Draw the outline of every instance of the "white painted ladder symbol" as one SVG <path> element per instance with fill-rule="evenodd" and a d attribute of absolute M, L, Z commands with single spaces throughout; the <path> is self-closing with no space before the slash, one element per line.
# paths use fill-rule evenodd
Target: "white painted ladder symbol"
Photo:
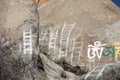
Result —
<path fill-rule="evenodd" d="M 30 28 L 29 30 L 25 31 L 23 31 L 23 46 L 24 54 L 32 54 L 32 32 Z"/>
<path fill-rule="evenodd" d="M 56 41 L 58 34 L 58 28 L 55 33 L 55 34 L 52 32 L 50 32 L 49 45 L 49 51 L 51 49 L 55 49 L 56 47 Z"/>
<path fill-rule="evenodd" d="M 77 30 L 74 35 L 73 42 L 72 51 L 71 58 L 71 62 L 73 62 L 73 59 L 79 60 L 76 62 L 80 63 L 79 62 L 81 63 L 81 58 L 80 60 L 81 55 L 81 51 L 83 46 L 83 42 L 77 40 L 79 37 L 80 39 L 81 33 L 82 35 L 82 30 Z"/>
<path fill-rule="evenodd" d="M 81 55 L 81 51 L 83 46 L 83 42 L 76 42 L 74 38 L 73 40 L 73 44 L 71 57 L 71 62 L 73 62 L 73 58 L 77 59 L 79 63 L 80 61 L 81 63 L 81 58 L 80 60 Z M 76 46 L 79 45 L 81 46 Z"/>
<path fill-rule="evenodd" d="M 75 22 L 74 24 L 67 24 L 65 23 L 63 27 L 61 32 L 60 45 L 59 55 L 59 59 L 62 57 L 66 57 L 68 53 L 69 40 L 72 30 L 75 26 Z"/>

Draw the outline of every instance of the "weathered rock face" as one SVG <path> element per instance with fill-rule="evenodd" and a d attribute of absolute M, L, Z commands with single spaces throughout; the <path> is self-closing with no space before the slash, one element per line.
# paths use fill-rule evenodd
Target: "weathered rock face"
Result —
<path fill-rule="evenodd" d="M 1 42 L 0 40 L 2 47 L 8 46 L 14 44 L 15 46 L 15 43 L 18 48 L 20 46 L 18 45 L 22 43 L 22 41 L 23 31 L 28 29 L 32 29 L 32 33 L 34 33 L 31 35 L 36 35 L 35 33 L 39 32 L 37 31 L 39 24 L 39 19 L 38 12 L 32 1 L 28 0 L 15 0 L 9 1 L 5 0 L 1 0 L 0 3 L 1 4 L 0 11 L 1 11 L 0 16 L 1 20 L 0 21 L 1 26 L 0 24 L 0 32 Z M 34 38 L 33 43 L 35 45 L 33 45 L 35 49 L 36 43 L 36 38 Z"/>
<path fill-rule="evenodd" d="M 19 53 L 14 53 L 7 50 L 7 52 L 5 51 L 1 51 L 0 49 L 0 65 L 1 63 L 0 68 L 0 80 L 44 80 L 46 79 L 46 75 L 43 68 L 43 65 L 40 58 L 38 56 L 34 56 L 33 59 L 29 64 L 24 62 L 22 58 L 21 57 L 17 57 L 17 58 L 14 57 L 10 54 L 17 54 Z"/>
<path fill-rule="evenodd" d="M 38 19 L 37 10 L 35 8 L 35 6 L 34 6 L 32 1 L 28 0 L 15 0 L 9 1 L 5 0 L 1 0 L 0 3 L 1 4 L 0 11 L 1 11 L 0 16 L 1 20 L 0 21 L 1 27 L 0 25 L 1 30 L 0 28 L 1 31 L 0 32 L 5 31 L 1 28 L 5 28 L 8 32 L 9 31 L 8 35 L 13 41 L 13 39 L 17 40 L 15 39 L 20 39 L 23 31 L 24 30 L 28 28 L 34 28 L 32 27 L 37 28 L 38 26 Z M 17 31 L 17 35 L 16 33 Z"/>
<path fill-rule="evenodd" d="M 43 65 L 40 58 L 39 57 L 35 55 L 36 47 L 36 38 L 33 39 L 33 45 L 34 49 L 33 54 L 30 60 L 31 61 L 25 62 L 28 60 L 28 56 L 24 55 L 23 56 L 23 51 L 24 50 L 20 51 L 19 44 L 21 44 L 22 40 L 22 37 L 23 31 L 31 28 L 32 30 L 33 35 L 36 35 L 39 24 L 39 19 L 37 10 L 32 1 L 28 0 L 10 0 L 12 1 L 6 0 L 0 0 L 0 80 L 45 80 L 46 77 L 44 72 Z"/>
<path fill-rule="evenodd" d="M 45 21 L 50 22 L 54 22 L 52 23 L 57 24 L 64 23 L 64 21 L 72 23 L 72 22 L 76 22 L 78 26 L 82 26 L 84 22 L 84 27 L 87 27 L 85 26 L 89 25 L 89 28 L 90 27 L 92 27 L 92 23 L 94 21 L 96 22 L 93 24 L 94 27 L 94 25 L 95 24 L 102 23 L 111 23 L 117 20 L 119 20 L 119 8 L 112 3 L 111 0 L 97 0 L 99 1 L 91 0 L 85 0 L 87 1 L 81 0 L 75 0 L 77 1 L 71 0 L 68 1 L 64 0 L 50 0 L 47 5 L 41 8 L 40 11 L 41 18 L 40 18 L 43 23 Z M 90 22 L 91 24 L 91 26 L 90 26 L 89 24 Z M 88 24 L 87 24 L 85 23 L 89 23 Z"/>
<path fill-rule="evenodd" d="M 58 58 L 60 46 L 61 28 L 63 27 L 64 23 L 65 22 L 69 24 L 70 22 L 70 24 L 75 22 L 76 24 L 76 25 L 71 34 L 70 38 L 68 55 L 66 59 L 67 62 L 70 63 L 70 59 L 69 55 L 70 56 L 72 52 L 72 47 L 71 47 L 73 43 L 72 40 L 76 31 L 79 30 L 81 31 L 80 38 L 78 41 L 83 42 L 83 44 L 81 52 L 81 61 L 83 65 L 88 66 L 89 66 L 88 64 L 89 62 L 87 54 L 88 45 L 92 44 L 96 41 L 100 41 L 100 42 L 108 44 L 113 46 L 115 42 L 119 42 L 120 40 L 119 34 L 120 34 L 118 30 L 120 29 L 119 25 L 120 23 L 120 14 L 119 16 L 120 11 L 119 7 L 118 7 L 110 0 L 89 0 L 51 0 L 47 2 L 47 5 L 42 6 L 38 8 L 39 10 L 39 12 L 41 24 L 45 24 L 52 23 L 57 28 L 58 24 L 59 26 L 59 30 L 56 45 L 57 45 L 54 53 L 51 52 L 51 55 L 54 55 L 57 60 Z M 99 61 L 97 57 L 95 60 L 95 65 L 106 64 L 107 61 L 108 62 L 114 62 L 112 61 L 108 61 L 111 59 L 107 58 L 104 58 L 104 57 Z M 78 65 L 77 60 L 73 62 L 76 64 L 71 64 L 75 66 L 76 65 Z M 51 32 L 55 33 L 54 30 L 55 28 L 53 26 L 52 30 L 54 31 Z M 114 30 L 114 34 L 113 32 Z M 47 45 L 49 45 L 48 43 Z M 104 62 L 105 60 L 106 62 Z"/>
<path fill-rule="evenodd" d="M 55 24 L 59 24 L 63 25 L 64 21 L 70 22 L 74 21 L 76 22 L 78 26 L 81 26 L 86 29 L 84 29 L 82 34 L 84 35 L 83 41 L 85 41 L 85 43 L 84 48 L 88 45 L 89 41 L 91 43 L 98 39 L 102 40 L 104 42 L 112 43 L 112 42 L 120 40 L 118 36 L 114 36 L 114 35 L 119 33 L 119 23 L 120 25 L 119 18 L 119 9 L 114 6 L 109 6 L 109 1 L 103 3 L 102 1 L 98 0 L 98 2 L 94 0 L 84 0 L 80 0 L 84 3 L 82 3 L 78 0 L 51 0 L 49 1 L 47 6 L 43 6 L 38 9 L 42 11 L 41 13 L 40 11 L 40 15 L 42 14 L 41 18 L 41 22 L 43 22 L 46 24 L 40 25 L 40 31 L 38 31 L 39 29 L 39 18 L 37 10 L 32 1 L 28 0 L 1 0 L 0 3 L 0 80 L 96 80 L 94 79 L 101 80 L 119 80 L 120 78 L 120 64 L 109 64 L 102 67 L 97 67 L 91 71 L 87 74 L 86 74 L 87 70 L 88 69 L 84 70 L 79 66 L 74 66 L 69 63 L 70 58 L 68 56 L 68 61 L 66 60 L 62 62 L 55 60 L 55 61 L 51 59 L 51 55 L 49 55 L 49 54 L 53 52 L 52 57 L 53 59 L 53 54 L 56 60 L 58 57 L 58 53 L 59 47 L 54 51 L 49 52 L 48 46 L 50 33 L 55 32 L 57 28 Z M 40 48 L 40 53 L 37 49 L 36 42 L 37 44 L 36 36 L 33 40 L 33 53 L 30 60 L 28 60 L 28 56 L 22 54 L 24 53 L 19 51 L 19 44 L 21 44 L 22 40 L 22 36 L 23 30 L 29 29 L 32 28 L 32 31 L 33 35 L 38 35 L 38 32 L 40 32 L 40 36 L 39 34 L 40 39 L 39 40 L 43 39 L 42 40 L 39 46 Z M 58 34 L 57 45 L 58 47 L 59 45 L 59 41 L 61 29 L 61 26 Z M 98 4 L 100 1 L 100 4 L 95 6 L 97 9 L 96 9 L 91 5 L 96 4 Z M 82 49 L 84 54 L 86 50 L 87 49 Z M 85 63 L 85 67 L 88 64 L 84 61 L 82 62 Z M 112 34 L 111 30 L 114 30 L 114 34 Z M 77 28 L 73 31 L 73 33 L 75 32 Z M 110 13 L 109 18 L 107 15 Z M 59 15 L 61 16 L 59 17 L 55 17 Z M 101 35 L 105 35 L 102 37 L 101 39 Z M 113 40 L 113 36 L 116 37 Z M 44 10 L 46 10 L 45 13 L 44 15 Z M 70 7 L 72 6 L 70 5 L 74 6 L 76 7 Z M 104 27 L 99 27 L 101 25 Z M 83 74 L 84 74 L 86 75 L 81 76 Z M 80 21 L 77 19 L 81 19 Z M 79 28 L 81 29 L 81 27 L 78 27 Z M 54 6 L 52 5 L 55 4 Z"/>
<path fill-rule="evenodd" d="M 119 80 L 120 78 L 120 63 L 115 63 L 117 64 L 113 63 L 115 64 L 107 64 L 103 66 L 94 68 L 94 69 L 86 74 L 83 79 L 81 77 L 81 80 Z"/>

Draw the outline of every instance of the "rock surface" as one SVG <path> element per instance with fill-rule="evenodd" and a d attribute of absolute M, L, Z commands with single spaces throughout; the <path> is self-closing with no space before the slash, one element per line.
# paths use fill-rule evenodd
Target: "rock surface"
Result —
<path fill-rule="evenodd" d="M 4 27 L 7 31 L 5 32 L 10 35 L 6 35 L 8 36 L 13 40 L 17 40 L 21 38 L 20 36 L 22 35 L 23 30 L 27 29 L 28 28 L 38 28 L 38 24 L 39 20 L 38 22 L 39 19 L 37 10 L 34 5 L 32 1 L 28 0 L 10 0 L 12 1 L 5 0 L 1 0 L 0 3 L 0 13 L 1 11 L 0 16 L 1 20 L 0 21 L 0 32 L 4 32 Z M 9 31 L 9 33 L 6 32 Z M 16 33 L 17 31 L 17 35 Z"/>
<path fill-rule="evenodd" d="M 119 25 L 120 23 L 119 18 L 120 20 L 120 16 L 118 15 L 120 12 L 119 8 L 118 8 L 108 0 L 109 1 L 101 0 L 68 0 L 52 0 L 48 1 L 47 5 L 42 6 L 38 8 L 40 10 L 41 22 L 41 23 L 39 27 L 39 19 L 38 12 L 35 6 L 32 1 L 28 0 L 0 0 L 0 80 L 120 80 L 120 64 L 118 63 L 110 64 L 103 66 L 99 66 L 95 68 L 87 73 L 86 74 L 87 70 L 84 71 L 80 66 L 70 65 L 72 64 L 66 61 L 65 61 L 58 63 L 55 61 L 51 59 L 51 55 L 47 55 L 49 54 L 48 46 L 49 40 L 49 35 L 50 31 L 55 31 L 57 27 L 56 28 L 56 24 L 58 24 L 62 25 L 65 21 L 70 23 L 75 22 L 76 22 L 78 27 L 73 31 L 73 32 L 77 29 L 82 27 L 85 28 L 82 33 L 84 37 L 83 40 L 86 44 L 85 43 L 84 48 L 88 45 L 89 41 L 91 43 L 98 39 L 103 41 L 104 42 L 112 43 L 116 41 L 120 41 L 120 38 L 115 34 L 120 34 L 119 29 L 120 29 Z M 23 54 L 22 50 L 21 52 L 20 49 L 19 44 L 22 44 L 22 36 L 23 30 L 28 29 L 30 29 L 31 27 L 33 35 L 38 37 L 39 36 L 41 40 L 43 37 L 43 43 L 38 44 L 38 39 L 35 37 L 33 40 L 33 53 L 30 61 L 24 61 L 24 59 L 27 60 L 28 56 Z M 57 41 L 58 43 L 59 41 L 61 28 L 60 26 L 59 34 Z M 40 46 L 40 53 L 38 50 L 37 44 L 38 45 Z M 82 49 L 84 54 L 86 50 L 87 49 Z M 84 60 L 85 66 L 87 66 L 87 65 Z M 55 54 L 58 55 L 57 51 Z M 59 46 L 59 42 L 58 44 L 57 46 Z M 57 58 L 59 57 L 54 56 Z M 44 33 L 43 35 L 41 34 Z"/>
<path fill-rule="evenodd" d="M 45 73 L 46 71 L 46 75 L 48 79 L 49 80 L 78 80 L 79 78 L 79 77 L 72 73 L 64 70 L 64 69 L 53 61 L 52 61 L 47 57 L 43 54 L 41 53 L 40 52 L 40 56 L 42 60 L 44 67 Z"/>
<path fill-rule="evenodd" d="M 81 0 L 50 0 L 50 2 L 49 0 L 45 6 L 40 8 L 40 14 L 38 15 L 41 15 L 40 20 L 41 18 L 41 22 L 51 22 L 55 24 L 57 24 L 64 23 L 65 21 L 70 23 L 75 22 L 76 22 L 79 27 L 81 26 L 82 28 L 82 26 L 87 27 L 89 25 L 89 27 L 93 27 L 94 26 L 98 24 L 111 23 L 115 21 L 119 20 L 120 16 L 119 15 L 120 9 L 116 6 L 115 5 L 115 4 L 110 1 L 112 0 L 96 0 L 98 1 L 94 0 L 85 0 L 87 1 Z M 91 26 L 90 25 L 88 24 L 91 24 Z"/>
<path fill-rule="evenodd" d="M 0 30 L 1 46 L 4 47 L 8 46 L 15 45 L 19 48 L 16 49 L 20 50 L 20 45 L 22 45 L 23 30 L 24 31 L 28 29 L 32 29 L 32 33 L 34 33 L 31 35 L 36 35 L 37 31 L 38 32 L 37 30 L 39 26 L 39 19 L 38 12 L 35 6 L 32 1 L 28 0 L 10 0 L 12 1 L 5 0 L 1 0 L 0 3 Z M 36 38 L 33 39 L 33 44 L 34 44 L 33 46 L 35 49 L 37 42 L 36 43 L 37 38 Z M 15 53 L 14 55 L 18 56 L 21 54 L 17 55 Z"/>
<path fill-rule="evenodd" d="M 89 60 L 85 58 L 87 58 L 87 46 L 94 43 L 95 41 L 99 41 L 103 43 L 105 43 L 109 45 L 115 45 L 113 44 L 120 41 L 120 37 L 118 37 L 120 33 L 119 34 L 120 25 L 119 27 L 120 21 L 120 9 L 110 0 L 72 0 L 49 0 L 45 5 L 38 8 L 40 17 L 41 24 L 39 25 L 45 24 L 43 25 L 50 23 L 54 25 L 53 29 L 52 27 L 53 33 L 56 26 L 56 29 L 59 24 L 59 32 L 58 34 L 56 48 L 54 56 L 52 51 L 51 53 L 57 60 L 58 58 L 60 46 L 60 42 L 61 30 L 65 22 L 69 24 L 74 23 L 75 21 L 76 25 L 75 28 L 74 28 L 70 37 L 69 47 L 68 56 L 66 61 L 74 66 L 79 64 L 77 64 L 77 60 L 73 62 L 76 64 L 74 64 L 70 63 L 70 57 L 72 50 L 71 45 L 72 47 L 72 40 L 74 37 L 74 35 L 77 30 L 81 30 L 80 39 L 79 41 L 83 44 L 81 52 L 82 59 L 81 57 L 83 66 L 85 65 L 87 67 L 89 66 L 88 63 Z M 105 60 L 101 59 L 101 63 L 100 64 L 106 64 L 104 61 L 104 60 L 109 62 L 109 60 L 107 57 Z M 96 63 L 94 64 L 99 65 L 99 61 L 100 60 L 95 59 Z M 45 44 L 49 45 L 48 43 Z M 48 47 L 45 48 L 48 49 Z M 110 62 L 112 62 L 111 60 Z"/>
<path fill-rule="evenodd" d="M 120 63 L 113 63 L 111 64 L 107 64 L 103 66 L 100 66 L 95 68 L 91 71 L 86 74 L 83 79 L 80 80 L 119 80 L 120 78 Z"/>
<path fill-rule="evenodd" d="M 34 35 L 35 32 L 38 32 L 37 29 L 39 25 L 39 21 L 38 12 L 32 1 L 28 0 L 0 0 L 0 80 L 45 80 L 46 77 L 44 71 L 40 58 L 36 56 L 32 56 L 32 57 L 29 62 L 28 58 L 29 60 L 28 56 L 24 55 L 23 54 L 23 49 L 21 52 L 20 49 L 19 44 L 23 45 L 22 44 L 22 36 L 23 32 L 25 29 L 29 29 L 31 28 Z M 36 38 L 33 39 L 33 44 L 34 50 L 38 49 L 36 47 Z M 33 50 L 33 55 L 35 55 L 35 51 L 34 52 Z"/>

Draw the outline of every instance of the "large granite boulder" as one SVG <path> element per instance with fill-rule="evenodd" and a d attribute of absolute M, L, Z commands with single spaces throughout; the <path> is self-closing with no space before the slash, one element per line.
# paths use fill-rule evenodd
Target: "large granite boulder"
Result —
<path fill-rule="evenodd" d="M 0 42 L 2 47 L 11 46 L 11 45 L 15 45 L 19 51 L 22 49 L 23 49 L 22 45 L 23 45 L 22 41 L 23 39 L 23 31 L 27 30 L 28 29 L 32 29 L 32 35 L 36 35 L 37 36 L 38 29 L 39 25 L 39 19 L 38 12 L 35 6 L 31 0 L 10 0 L 12 1 L 5 0 L 1 0 L 0 3 L 0 19 L 1 17 L 0 22 L 0 38 L 1 38 Z M 35 50 L 37 43 L 37 38 L 35 38 L 37 37 L 33 38 L 33 47 Z M 16 55 L 18 54 L 13 54 L 17 56 L 18 56 L 22 54 Z M 14 48 L 10 47 L 12 48 L 10 49 L 16 49 Z M 23 53 L 23 50 L 20 52 Z M 36 50 L 32 51 L 35 52 L 35 51 Z M 21 46 L 21 49 L 20 48 Z"/>
<path fill-rule="evenodd" d="M 37 35 L 39 24 L 39 19 L 38 12 L 35 6 L 31 0 L 0 0 L 0 80 L 45 80 L 45 75 L 42 63 L 39 57 L 35 55 L 37 47 L 36 44 L 37 39 L 36 36 L 33 40 L 33 56 L 32 54 L 30 58 L 29 57 L 23 54 L 22 42 L 23 38 L 22 40 L 23 31 L 28 29 L 32 29 L 32 31 L 33 35 Z M 20 44 L 21 46 L 21 47 L 19 46 Z"/>
<path fill-rule="evenodd" d="M 115 43 L 120 41 L 120 36 L 119 38 L 120 32 L 119 33 L 120 25 L 120 8 L 115 5 L 111 0 L 72 0 L 51 0 L 42 6 L 38 8 L 40 17 L 41 24 L 39 25 L 51 23 L 57 28 L 58 24 L 59 26 L 59 30 L 56 43 L 56 48 L 53 52 L 49 53 L 54 56 L 57 60 L 59 60 L 58 58 L 60 51 L 60 39 L 62 34 L 61 33 L 62 28 L 65 22 L 69 24 L 76 23 L 76 25 L 72 31 L 71 35 L 69 36 L 70 38 L 69 44 L 68 55 L 69 56 L 65 57 L 66 61 L 74 66 L 76 65 L 80 65 L 84 66 L 88 68 L 89 66 L 89 60 L 87 55 L 87 51 L 88 47 L 87 46 L 92 44 L 96 41 L 99 41 L 104 44 L 104 43 L 110 45 L 114 46 L 114 42 Z M 77 60 L 77 59 L 72 62 L 74 63 L 70 63 L 71 61 L 71 57 L 73 41 L 72 41 L 75 36 L 74 34 L 78 31 L 77 30 L 81 31 L 82 32 L 78 34 L 80 37 L 81 38 L 77 40 L 82 43 L 83 43 L 82 48 L 80 51 L 81 53 L 81 62 Z M 106 64 L 105 61 L 110 60 L 110 57 L 106 58 L 103 57 L 104 59 L 105 60 L 101 59 L 101 63 L 100 64 L 98 58 L 95 59 L 95 65 L 104 64 Z M 51 33 L 52 31 L 55 35 L 54 29 L 56 29 L 53 27 Z M 44 50 L 48 50 L 48 49 L 48 47 L 44 47 Z M 49 43 L 46 45 L 49 46 Z M 43 27 L 47 28 L 46 26 Z M 82 45 L 78 46 L 81 47 L 81 46 Z M 53 51 L 51 50 L 50 50 L 48 51 Z M 42 52 L 44 52 L 43 50 Z M 110 62 L 112 62 L 111 60 Z M 49 41 L 49 38 L 48 39 Z"/>

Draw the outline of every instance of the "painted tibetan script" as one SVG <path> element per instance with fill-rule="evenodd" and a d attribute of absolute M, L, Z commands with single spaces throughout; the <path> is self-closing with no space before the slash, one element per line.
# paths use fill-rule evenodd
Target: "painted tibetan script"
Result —
<path fill-rule="evenodd" d="M 88 49 L 87 54 L 88 54 L 88 58 L 93 59 L 94 59 L 97 55 L 98 59 L 102 59 L 101 58 L 103 52 L 104 46 L 107 44 L 101 44 L 101 42 L 97 41 L 93 43 L 95 44 L 93 45 L 88 45 Z"/>

